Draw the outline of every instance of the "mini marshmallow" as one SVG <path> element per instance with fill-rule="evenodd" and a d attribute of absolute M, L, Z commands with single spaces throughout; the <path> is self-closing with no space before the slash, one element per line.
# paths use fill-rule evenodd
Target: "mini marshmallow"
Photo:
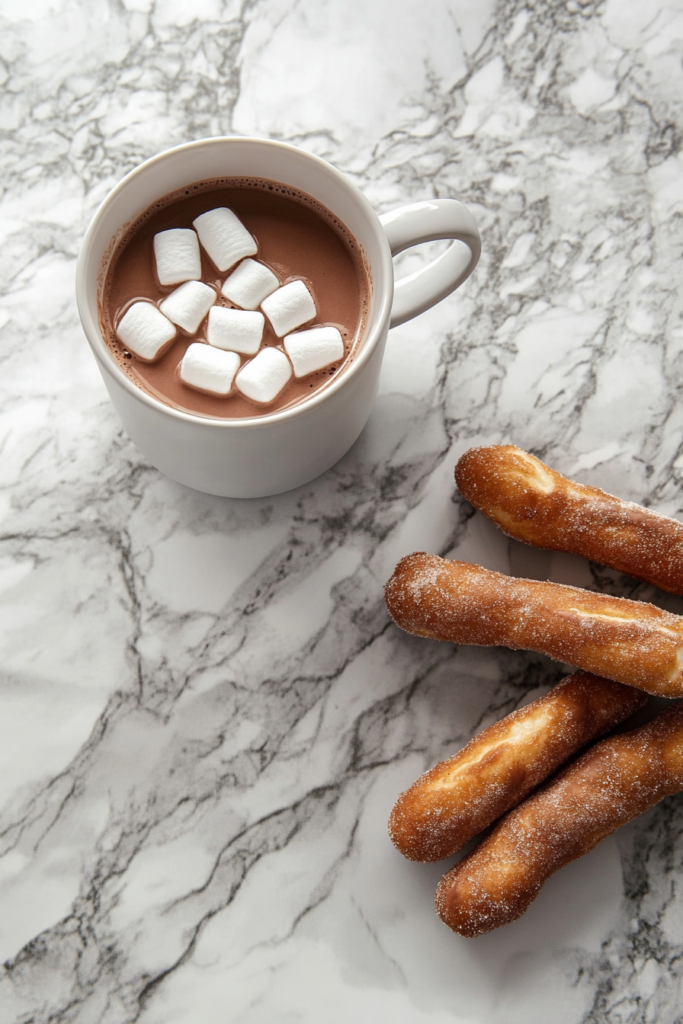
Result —
<path fill-rule="evenodd" d="M 215 290 L 209 286 L 199 281 L 188 281 L 172 292 L 160 305 L 161 312 L 188 333 L 193 335 L 198 329 L 200 324 L 215 301 L 217 297 Z"/>
<path fill-rule="evenodd" d="M 318 327 L 288 335 L 284 338 L 284 347 L 292 363 L 296 377 L 300 378 L 342 359 L 344 354 L 344 344 L 339 330 L 334 327 Z"/>
<path fill-rule="evenodd" d="M 157 276 L 161 285 L 166 286 L 201 278 L 201 259 L 197 234 L 191 229 L 167 229 L 154 235 L 154 243 Z"/>
<path fill-rule="evenodd" d="M 190 386 L 199 390 L 221 396 L 227 395 L 231 390 L 234 377 L 240 365 L 240 356 L 233 352 L 225 352 L 203 343 L 191 343 L 187 349 L 179 367 L 181 379 Z"/>
<path fill-rule="evenodd" d="M 247 363 L 238 374 L 235 382 L 238 389 L 247 397 L 254 401 L 261 403 L 267 403 L 273 401 L 282 390 L 292 375 L 292 369 L 286 355 L 281 351 L 273 347 L 266 347 L 252 360 Z"/>
<path fill-rule="evenodd" d="M 238 218 L 230 209 L 222 207 L 205 212 L 194 220 L 193 224 L 199 236 L 200 242 L 219 271 L 226 271 L 244 257 L 256 254 L 257 245 L 254 239 Z"/>
<path fill-rule="evenodd" d="M 296 280 L 279 288 L 262 301 L 261 308 L 268 317 L 277 336 L 282 337 L 313 318 L 317 312 L 312 295 L 302 280 Z"/>
<path fill-rule="evenodd" d="M 177 333 L 175 326 L 152 302 L 138 301 L 129 307 L 116 328 L 116 335 L 123 344 L 140 358 L 150 362 L 155 360 Z"/>
<path fill-rule="evenodd" d="M 263 300 L 280 286 L 277 277 L 268 267 L 247 257 L 225 281 L 222 288 L 222 294 L 232 302 L 246 310 L 256 310 Z"/>
<path fill-rule="evenodd" d="M 258 350 L 261 343 L 265 321 L 263 314 L 257 311 L 246 311 L 214 306 L 210 309 L 207 331 L 207 339 L 211 345 L 224 350 L 230 350 L 247 355 L 254 355 Z"/>

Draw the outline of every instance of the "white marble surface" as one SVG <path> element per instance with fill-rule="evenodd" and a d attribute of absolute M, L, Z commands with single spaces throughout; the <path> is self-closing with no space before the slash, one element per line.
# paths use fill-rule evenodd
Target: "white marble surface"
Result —
<path fill-rule="evenodd" d="M 541 657 L 502 650 L 455 648 L 407 636 L 388 622 L 381 589 L 399 556 L 421 548 L 490 566 L 655 600 L 681 611 L 683 603 L 574 558 L 538 554 L 506 540 L 458 498 L 451 475 L 457 456 L 474 442 L 513 441 L 566 472 L 672 515 L 683 516 L 683 303 L 678 295 L 683 247 L 683 0 L 420 0 L 0 0 L 0 340 L 0 765 L 0 1019 L 3 1023 L 208 1024 L 375 1021 L 396 1024 L 632 1024 L 680 1021 L 683 938 L 683 805 L 673 796 L 552 879 L 523 920 L 473 942 L 452 935 L 433 914 L 433 891 L 444 866 L 409 865 L 388 843 L 385 821 L 398 791 L 479 728 L 546 689 L 562 671 Z M 191 493 L 149 467 L 121 432 L 79 327 L 73 295 L 74 264 L 85 225 L 110 187 L 141 159 L 181 141 L 234 131 L 298 142 L 347 171 L 381 212 L 411 199 L 457 194 L 480 221 L 485 253 L 472 279 L 440 307 L 391 333 L 376 410 L 359 442 L 333 470 L 306 488 L 270 500 L 230 501 Z"/>

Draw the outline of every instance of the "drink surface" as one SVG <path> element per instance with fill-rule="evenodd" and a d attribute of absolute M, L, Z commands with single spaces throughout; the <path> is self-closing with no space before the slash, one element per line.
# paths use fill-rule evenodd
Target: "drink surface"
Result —
<path fill-rule="evenodd" d="M 206 417 L 219 418 L 258 417 L 296 405 L 318 393 L 349 366 L 361 345 L 369 301 L 368 278 L 359 244 L 333 214 L 305 193 L 263 178 L 228 178 L 191 184 L 160 199 L 132 224 L 115 251 L 107 271 L 100 306 L 100 321 L 105 340 L 122 369 L 138 387 L 169 406 Z M 189 228 L 199 215 L 218 206 L 231 208 L 258 243 L 257 259 L 276 273 L 281 285 L 302 278 L 314 297 L 317 316 L 303 327 L 337 326 L 344 342 L 344 358 L 330 366 L 299 379 L 293 377 L 273 402 L 266 405 L 249 400 L 234 387 L 227 397 L 217 397 L 191 388 L 181 380 L 177 368 L 190 343 L 206 340 L 206 318 L 193 336 L 179 330 L 175 341 L 159 362 L 147 363 L 128 351 L 115 335 L 116 324 L 132 300 L 144 298 L 159 303 L 177 286 L 161 287 L 156 276 L 153 240 L 156 233 L 171 228 Z M 201 248 L 202 280 L 217 289 L 219 307 L 238 308 L 219 293 L 222 285 L 236 267 L 221 273 Z M 283 350 L 282 339 L 277 337 L 266 317 L 263 344 Z"/>

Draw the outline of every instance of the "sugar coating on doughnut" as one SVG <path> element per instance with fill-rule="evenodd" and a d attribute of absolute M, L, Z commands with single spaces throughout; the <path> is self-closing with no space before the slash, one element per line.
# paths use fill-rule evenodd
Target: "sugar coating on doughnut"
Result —
<path fill-rule="evenodd" d="M 665 697 L 683 696 L 683 618 L 646 603 L 603 595 L 561 584 L 509 577 L 468 563 L 449 561 L 419 551 L 401 560 L 384 590 L 388 610 L 398 626 L 409 632 L 454 643 L 506 646 L 513 649 L 530 649 L 582 669 Z"/>
<path fill-rule="evenodd" d="M 456 484 L 465 498 L 510 536 L 532 545 L 577 554 L 654 584 L 667 591 L 683 594 L 683 523 L 593 487 L 574 482 L 547 466 L 537 458 L 510 444 L 469 449 L 459 460 L 455 469 Z"/>
<path fill-rule="evenodd" d="M 540 460 L 521 450 L 517 450 L 517 459 L 524 464 L 524 472 L 511 470 L 510 477 L 518 481 L 523 481 L 525 485 L 544 494 L 551 494 L 556 489 L 556 474 L 552 473 Z"/>
<path fill-rule="evenodd" d="M 425 773 L 406 791 L 400 795 L 389 819 L 389 834 L 396 847 L 409 859 L 422 862 L 439 860 L 452 855 L 474 836 L 515 805 L 581 747 L 603 734 L 644 705 L 647 697 L 640 691 L 585 672 L 579 672 L 558 684 L 549 693 L 484 730 L 455 755 Z"/>
<path fill-rule="evenodd" d="M 519 918 L 538 894 L 543 884 L 556 870 L 593 849 L 604 838 L 664 797 L 683 789 L 683 705 L 678 705 L 636 730 L 597 743 L 498 822 L 488 837 L 441 879 L 436 895 L 436 911 L 448 926 L 467 938 L 482 934 Z"/>

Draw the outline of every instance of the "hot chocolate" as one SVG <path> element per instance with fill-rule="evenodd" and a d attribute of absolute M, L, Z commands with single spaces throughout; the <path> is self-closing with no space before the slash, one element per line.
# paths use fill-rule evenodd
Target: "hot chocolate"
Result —
<path fill-rule="evenodd" d="M 364 335 L 370 286 L 360 246 L 334 215 L 309 195 L 285 185 L 259 178 L 228 178 L 192 184 L 159 200 L 134 223 L 119 244 L 107 270 L 99 311 L 103 335 L 123 371 L 144 391 L 168 405 L 197 415 L 221 418 L 261 416 L 299 404 L 327 386 L 354 358 Z"/>

